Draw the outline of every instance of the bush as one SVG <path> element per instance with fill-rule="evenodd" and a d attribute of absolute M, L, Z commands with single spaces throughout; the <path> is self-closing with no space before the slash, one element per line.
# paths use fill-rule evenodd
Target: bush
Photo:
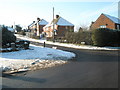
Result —
<path fill-rule="evenodd" d="M 31 35 L 31 38 L 36 39 L 40 39 L 40 37 L 39 36 Z"/>
<path fill-rule="evenodd" d="M 65 38 L 67 41 L 67 43 L 75 43 L 76 39 L 75 41 L 75 33 L 73 32 L 68 32 L 65 34 Z"/>
<path fill-rule="evenodd" d="M 21 31 L 16 34 L 25 35 L 26 35 L 25 31 Z"/>
<path fill-rule="evenodd" d="M 16 36 L 14 36 L 14 34 L 10 31 L 8 31 L 7 27 L 2 27 L 2 46 L 4 46 L 9 43 L 15 42 L 16 40 Z"/>
<path fill-rule="evenodd" d="M 91 31 L 80 31 L 78 32 L 67 32 L 65 35 L 65 39 L 66 39 L 68 43 L 79 44 L 81 44 L 81 42 L 85 42 L 87 45 L 91 45 L 92 43 L 91 35 Z"/>
<path fill-rule="evenodd" d="M 106 28 L 101 28 L 93 30 L 92 37 L 93 45 L 100 46 L 117 46 L 119 42 L 118 38 L 119 39 L 118 31 L 119 32 L 118 30 L 113 30 Z"/>
<path fill-rule="evenodd" d="M 22 27 L 19 25 L 15 25 L 15 30 L 16 28 L 17 32 L 21 32 L 22 31 Z"/>

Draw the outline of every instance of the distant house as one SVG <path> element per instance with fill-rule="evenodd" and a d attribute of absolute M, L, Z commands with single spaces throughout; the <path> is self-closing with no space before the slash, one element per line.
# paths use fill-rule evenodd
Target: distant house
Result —
<path fill-rule="evenodd" d="M 28 30 L 34 30 L 35 22 L 34 20 L 28 27 Z"/>
<path fill-rule="evenodd" d="M 102 13 L 95 22 L 92 22 L 90 27 L 91 29 L 102 28 L 116 29 L 118 29 L 119 31 L 120 27 L 120 19 L 109 15 L 105 14 Z"/>
<path fill-rule="evenodd" d="M 44 27 L 43 27 L 45 34 L 46 32 L 46 37 L 53 37 L 53 23 L 54 25 L 54 35 L 60 38 L 65 36 L 65 33 L 68 31 L 74 32 L 74 25 L 68 21 L 58 15 L 55 16 L 57 17 L 53 20 L 51 21 L 53 22 L 51 22 Z"/>
<path fill-rule="evenodd" d="M 49 23 L 47 21 L 43 19 L 37 18 L 37 21 L 33 21 L 28 27 L 28 28 L 34 35 L 39 36 L 40 36 L 40 35 L 43 31 L 43 27 Z"/>

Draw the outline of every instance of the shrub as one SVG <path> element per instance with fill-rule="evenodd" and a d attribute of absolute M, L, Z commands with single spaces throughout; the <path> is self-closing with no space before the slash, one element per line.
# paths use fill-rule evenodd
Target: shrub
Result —
<path fill-rule="evenodd" d="M 25 35 L 26 35 L 25 31 L 21 31 L 16 34 Z"/>
<path fill-rule="evenodd" d="M 119 36 L 118 38 L 118 32 L 120 32 L 116 30 L 112 30 L 107 28 L 101 28 L 93 30 L 92 37 L 93 45 L 100 46 L 116 46 L 117 43 L 118 45 L 119 39 L 118 41 Z"/>
<path fill-rule="evenodd" d="M 14 34 L 10 31 L 8 31 L 7 27 L 3 26 L 5 27 L 2 27 L 2 46 L 4 46 L 8 43 L 11 43 L 16 41 L 16 36 L 14 36 Z"/>
<path fill-rule="evenodd" d="M 31 35 L 31 38 L 36 39 L 40 39 L 40 37 L 39 36 Z"/>
<path fill-rule="evenodd" d="M 78 32 L 67 32 L 65 35 L 65 39 L 66 39 L 68 43 L 79 44 L 81 44 L 81 42 L 85 42 L 87 45 L 91 45 L 92 43 L 91 35 L 91 31 L 80 31 Z"/>
<path fill-rule="evenodd" d="M 15 25 L 15 28 L 17 31 L 18 32 L 22 31 L 22 27 L 19 25 Z"/>

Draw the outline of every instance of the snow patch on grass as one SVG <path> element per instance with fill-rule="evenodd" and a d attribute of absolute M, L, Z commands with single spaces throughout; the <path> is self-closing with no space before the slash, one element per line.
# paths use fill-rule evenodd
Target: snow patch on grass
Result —
<path fill-rule="evenodd" d="M 30 49 L 26 50 L 22 50 L 14 52 L 8 52 L 2 53 L 2 57 L 0 57 L 1 62 L 0 63 L 0 69 L 3 71 L 19 71 L 24 70 L 22 71 L 27 70 L 34 70 L 36 67 L 36 69 L 40 68 L 44 68 L 51 67 L 53 66 L 67 63 L 67 59 L 68 60 L 76 56 L 75 55 L 74 53 L 73 53 L 60 50 L 50 48 L 46 48 L 33 45 L 30 44 Z"/>

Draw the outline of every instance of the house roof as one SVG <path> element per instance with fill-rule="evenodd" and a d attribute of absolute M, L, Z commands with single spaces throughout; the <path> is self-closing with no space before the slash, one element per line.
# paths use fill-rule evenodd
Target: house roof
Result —
<path fill-rule="evenodd" d="M 52 22 L 47 24 L 44 28 L 48 27 L 53 26 L 53 21 L 55 25 L 64 26 L 75 26 L 73 24 L 63 18 L 59 16 L 57 19 L 52 20 Z"/>
<path fill-rule="evenodd" d="M 48 23 L 46 20 L 42 19 L 39 21 L 39 25 L 47 25 Z"/>
<path fill-rule="evenodd" d="M 120 24 L 120 19 L 113 16 L 108 15 L 106 14 L 102 14 L 104 15 L 115 23 Z"/>
<path fill-rule="evenodd" d="M 29 26 L 29 27 L 34 25 L 35 23 L 36 22 L 32 22 Z"/>
<path fill-rule="evenodd" d="M 73 24 L 61 17 L 59 17 L 56 23 L 57 25 L 64 26 L 75 26 Z"/>
<path fill-rule="evenodd" d="M 75 26 L 73 24 L 61 17 L 57 17 L 59 18 L 53 20 L 51 23 L 52 25 L 53 23 L 54 20 L 54 24 L 61 26 Z"/>
<path fill-rule="evenodd" d="M 48 23 L 46 20 L 42 19 L 39 21 L 39 25 L 47 25 Z M 32 22 L 29 26 L 30 27 L 36 24 L 38 22 L 36 21 Z"/>

